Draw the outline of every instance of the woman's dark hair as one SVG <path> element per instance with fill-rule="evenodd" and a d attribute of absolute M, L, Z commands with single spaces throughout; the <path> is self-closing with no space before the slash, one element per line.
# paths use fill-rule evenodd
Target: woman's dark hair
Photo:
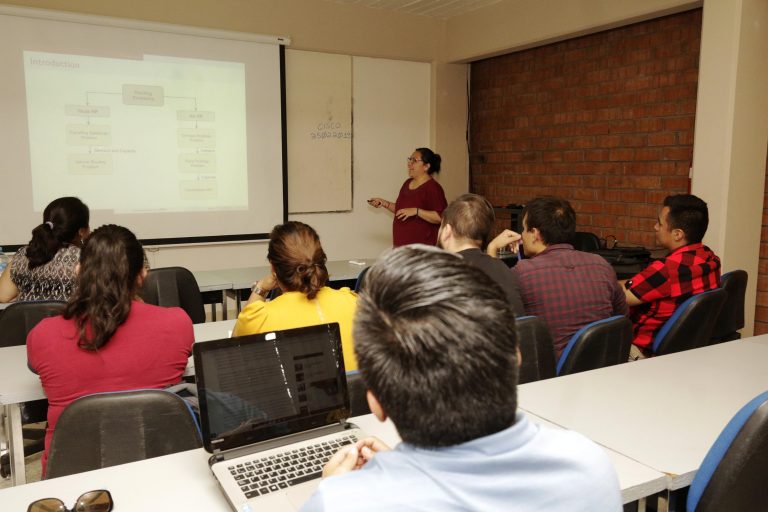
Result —
<path fill-rule="evenodd" d="M 43 223 L 32 230 L 32 238 L 27 246 L 26 255 L 31 269 L 48 263 L 64 244 L 72 243 L 77 239 L 79 230 L 89 226 L 89 209 L 81 200 L 75 197 L 64 197 L 53 200 L 45 209 L 43 215 Z"/>
<path fill-rule="evenodd" d="M 313 299 L 328 280 L 328 272 L 325 264 L 327 259 L 320 243 L 319 237 L 313 228 L 301 222 L 290 221 L 284 224 L 275 226 L 271 233 L 267 256 L 275 271 L 277 280 L 286 291 L 299 291 L 305 294 L 308 299 Z"/>
<path fill-rule="evenodd" d="M 414 150 L 421 155 L 421 159 L 424 164 L 429 164 L 428 174 L 431 175 L 440 171 L 441 165 L 441 156 L 428 148 L 418 148 Z"/>
<path fill-rule="evenodd" d="M 144 253 L 141 245 L 133 233 L 126 228 L 115 225 L 104 225 L 94 231 L 85 242 L 80 255 L 77 285 L 64 311 L 64 319 L 74 318 L 79 334 L 78 346 L 87 350 L 96 350 L 106 344 L 118 328 L 127 319 L 138 284 L 138 277 L 144 266 Z"/>

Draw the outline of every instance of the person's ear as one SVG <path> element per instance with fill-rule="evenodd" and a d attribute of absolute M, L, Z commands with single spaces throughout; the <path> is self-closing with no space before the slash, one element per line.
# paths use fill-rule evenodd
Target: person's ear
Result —
<path fill-rule="evenodd" d="M 138 288 L 141 288 L 146 278 L 148 273 L 148 269 L 144 266 L 137 277 L 137 282 Z"/>
<path fill-rule="evenodd" d="M 518 370 L 520 369 L 522 362 L 522 355 L 519 346 L 515 348 L 517 349 L 516 350 L 517 364 Z"/>
<path fill-rule="evenodd" d="M 383 408 L 378 400 L 372 392 L 369 389 L 366 393 L 366 398 L 370 409 L 372 414 L 380 421 L 386 421 L 387 416 Z"/>
<path fill-rule="evenodd" d="M 80 270 L 80 263 L 78 262 L 75 267 L 74 271 L 76 276 L 79 276 Z"/>
<path fill-rule="evenodd" d="M 453 237 L 452 227 L 449 223 L 444 223 L 440 231 L 441 231 L 442 235 L 441 239 L 443 242 Z"/>

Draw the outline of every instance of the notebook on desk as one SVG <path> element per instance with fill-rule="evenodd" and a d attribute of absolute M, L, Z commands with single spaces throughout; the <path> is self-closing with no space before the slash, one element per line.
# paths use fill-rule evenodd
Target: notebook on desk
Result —
<path fill-rule="evenodd" d="M 296 510 L 307 500 L 319 483 L 322 469 L 327 459 L 342 446 L 365 436 L 361 431 L 346 421 L 351 413 L 338 323 L 197 343 L 193 347 L 204 447 L 212 455 L 209 460 L 212 471 L 232 508 L 239 512 L 255 510 Z"/>

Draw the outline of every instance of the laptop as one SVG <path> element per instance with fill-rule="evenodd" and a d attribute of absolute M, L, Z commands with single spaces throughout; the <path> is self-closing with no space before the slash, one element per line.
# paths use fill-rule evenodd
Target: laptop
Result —
<path fill-rule="evenodd" d="M 232 509 L 238 512 L 261 510 L 298 510 L 315 490 L 320 481 L 323 466 L 336 451 L 365 437 L 364 433 L 346 420 L 351 414 L 338 322 L 316 326 L 196 343 L 193 348 L 204 447 L 211 455 L 209 465 Z"/>

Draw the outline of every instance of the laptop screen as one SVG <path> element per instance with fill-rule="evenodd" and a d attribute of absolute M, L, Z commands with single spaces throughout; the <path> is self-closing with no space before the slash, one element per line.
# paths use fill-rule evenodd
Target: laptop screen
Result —
<path fill-rule="evenodd" d="M 338 323 L 196 343 L 193 348 L 204 444 L 207 451 L 231 449 L 339 422 L 349 416 L 349 400 Z"/>

